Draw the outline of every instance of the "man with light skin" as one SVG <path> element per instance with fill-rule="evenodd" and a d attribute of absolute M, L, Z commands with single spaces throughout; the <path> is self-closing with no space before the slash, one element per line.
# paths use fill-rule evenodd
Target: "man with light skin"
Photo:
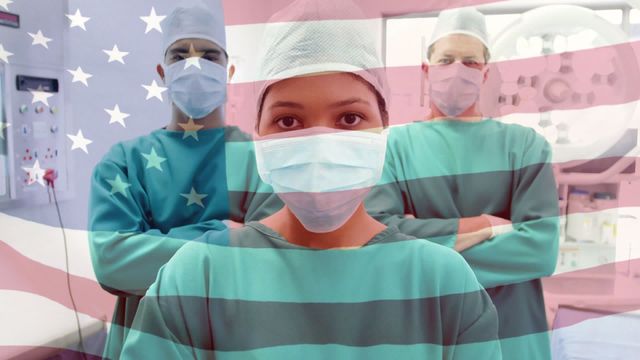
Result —
<path fill-rule="evenodd" d="M 475 37 L 461 33 L 446 36 L 436 41 L 429 47 L 427 56 L 430 64 L 437 66 L 448 65 L 458 61 L 468 67 L 482 71 L 482 83 L 486 82 L 489 72 L 487 65 L 490 59 L 489 50 L 485 44 Z M 502 228 L 508 230 L 511 224 L 510 220 L 487 214 L 483 214 L 479 216 L 460 218 L 459 223 L 458 236 L 456 240 L 455 250 L 462 251 L 491 238 L 496 230 Z M 476 102 L 456 117 L 462 121 L 481 121 L 483 118 Z M 429 120 L 445 119 L 448 117 L 438 106 L 431 102 Z M 428 80 L 429 74 L 429 64 L 424 64 L 423 69 Z"/>
<path fill-rule="evenodd" d="M 490 55 L 484 16 L 475 9 L 462 8 L 441 12 L 435 32 L 429 44 L 424 74 L 429 85 L 430 113 L 427 121 L 393 128 L 389 136 L 385 169 L 382 179 L 367 200 L 367 210 L 385 224 L 397 226 L 405 234 L 431 240 L 459 251 L 471 266 L 481 284 L 486 288 L 498 311 L 503 359 L 550 359 L 544 303 L 540 278 L 552 274 L 555 268 L 558 246 L 558 211 L 555 181 L 550 163 L 551 151 L 549 144 L 532 129 L 503 123 L 483 116 L 479 108 L 480 89 L 487 79 Z"/>
<path fill-rule="evenodd" d="M 164 119 L 158 119 L 158 129 L 135 139 L 115 144 L 97 165 L 92 176 L 89 222 L 89 242 L 94 270 L 98 281 L 105 290 L 118 297 L 104 353 L 105 358 L 117 359 L 135 316 L 140 300 L 156 277 L 159 270 L 183 245 L 207 232 L 225 231 L 230 224 L 260 219 L 278 210 L 282 205 L 258 177 L 251 138 L 235 127 L 225 125 L 225 109 L 227 80 L 236 71 L 232 65 L 229 69 L 221 1 L 213 1 L 211 6 L 199 0 L 186 0 L 180 2 L 164 22 L 163 63 L 157 66 L 158 75 L 163 80 L 172 103 L 172 114 L 168 125 L 162 127 Z"/>

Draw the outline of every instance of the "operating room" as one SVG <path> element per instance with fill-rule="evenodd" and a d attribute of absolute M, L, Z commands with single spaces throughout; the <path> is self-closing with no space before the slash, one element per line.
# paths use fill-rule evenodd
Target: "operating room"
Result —
<path fill-rule="evenodd" d="M 197 358 L 243 359 L 248 358 L 386 358 L 509 359 L 637 359 L 640 352 L 640 87 L 640 0 L 436 0 L 399 2 L 366 0 L 182 0 L 178 1 L 0 0 L 0 359 Z M 380 313 L 359 317 L 365 306 L 393 301 L 403 303 L 431 298 L 451 299 L 441 291 L 478 295 L 487 307 L 482 310 L 486 338 L 462 344 L 438 343 L 419 331 L 403 342 L 401 337 L 420 321 L 396 318 L 385 335 Z M 416 241 L 423 243 L 430 270 L 429 248 L 458 264 L 455 272 L 412 274 L 403 267 L 378 275 L 386 247 L 391 258 Z M 336 125 L 321 122 L 320 102 L 324 98 L 339 99 L 353 110 Z M 231 310 L 219 318 L 197 310 L 197 300 L 185 311 L 183 298 L 207 290 L 206 307 Z M 179 269 L 201 264 L 206 281 L 225 280 L 219 289 L 196 289 L 198 277 Z M 204 245 L 230 266 L 209 279 L 212 259 L 195 250 Z M 172 293 L 167 302 L 153 302 L 173 279 L 189 294 Z M 216 332 L 194 335 L 188 327 L 200 314 Z M 367 241 L 322 242 L 326 234 L 364 236 Z M 376 114 L 351 137 L 348 122 L 372 112 Z M 455 291 L 456 280 L 467 275 L 480 289 Z M 205 347 L 175 340 L 185 330 L 189 339 L 210 336 Z M 146 329 L 160 320 L 182 324 L 179 330 Z M 484 51 L 477 59 L 463 54 L 470 39 Z M 437 81 L 455 73 L 468 79 L 447 87 Z M 339 98 L 340 88 L 360 89 L 363 98 Z M 368 267 L 338 276 L 334 286 L 325 286 L 340 269 L 353 269 L 358 264 Z M 425 333 L 449 329 L 442 309 L 442 324 L 427 324 Z M 281 273 L 290 266 L 318 265 L 317 269 Z M 362 271 L 361 288 L 349 290 L 349 281 Z M 265 120 L 280 107 L 288 112 L 272 123 Z M 345 303 L 355 311 L 331 313 Z M 398 233 L 375 244 L 390 228 Z M 248 325 L 253 334 L 233 337 Z M 285 126 L 301 124 L 285 137 Z M 298 305 L 288 318 L 286 303 Z M 198 253 L 192 264 L 187 253 Z M 275 265 L 266 259 L 286 259 Z M 290 240 L 301 233 L 308 239 Z"/>

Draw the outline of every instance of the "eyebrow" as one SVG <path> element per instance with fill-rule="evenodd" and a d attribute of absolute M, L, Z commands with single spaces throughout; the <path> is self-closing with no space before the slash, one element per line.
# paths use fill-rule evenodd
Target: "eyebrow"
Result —
<path fill-rule="evenodd" d="M 357 103 L 365 104 L 366 105 L 370 105 L 369 101 L 359 98 L 351 98 L 345 100 L 339 101 L 331 104 L 328 106 L 334 108 L 341 107 L 351 105 Z M 303 105 L 299 103 L 288 101 L 277 101 L 270 106 L 269 109 L 280 107 L 287 107 L 299 109 L 304 109 Z"/>
<path fill-rule="evenodd" d="M 351 98 L 344 100 L 336 102 L 330 105 L 330 107 L 341 107 L 350 105 L 358 103 L 366 105 L 370 105 L 371 104 L 367 101 L 361 98 L 353 97 L 355 98 Z"/>
<path fill-rule="evenodd" d="M 207 48 L 209 49 L 197 49 L 194 51 L 198 52 L 202 52 L 206 54 L 210 54 L 219 55 L 223 53 L 220 50 L 212 48 Z M 179 47 L 181 48 L 176 48 L 169 51 L 169 53 L 173 54 L 182 53 L 189 53 L 189 48 L 185 47 Z"/>
<path fill-rule="evenodd" d="M 477 55 L 469 55 L 471 56 L 466 56 L 462 58 L 465 60 L 475 60 L 479 58 Z M 443 54 L 442 57 L 445 58 L 454 58 L 455 56 L 451 54 Z"/>
<path fill-rule="evenodd" d="M 301 104 L 295 102 L 287 101 L 277 101 L 270 106 L 269 109 L 271 109 L 279 107 L 286 107 L 300 109 L 304 109 L 304 106 Z"/>

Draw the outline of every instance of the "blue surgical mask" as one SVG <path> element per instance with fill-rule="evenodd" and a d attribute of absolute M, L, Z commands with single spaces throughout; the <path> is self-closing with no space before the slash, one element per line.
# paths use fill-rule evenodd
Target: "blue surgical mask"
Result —
<path fill-rule="evenodd" d="M 200 66 L 200 68 L 190 63 L 188 67 L 187 59 L 174 63 L 165 67 L 165 81 L 168 87 L 168 93 L 174 104 L 185 114 L 194 119 L 199 119 L 203 118 L 225 103 L 227 95 L 227 69 L 219 64 L 201 58 L 197 60 Z"/>
<path fill-rule="evenodd" d="M 258 173 L 265 183 L 269 184 L 307 230 L 317 233 L 325 233 L 338 229 L 353 215 L 369 191 L 380 179 L 384 163 L 387 135 L 386 131 L 379 133 L 364 131 L 343 131 L 327 128 L 315 127 L 307 129 L 276 134 L 258 139 L 255 144 Z"/>

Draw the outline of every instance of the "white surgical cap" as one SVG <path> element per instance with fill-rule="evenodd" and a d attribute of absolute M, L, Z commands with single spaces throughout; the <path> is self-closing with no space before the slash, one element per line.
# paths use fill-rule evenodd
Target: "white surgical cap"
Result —
<path fill-rule="evenodd" d="M 383 66 L 375 40 L 376 29 L 374 21 L 364 20 L 364 15 L 358 7 L 348 1 L 342 0 L 297 0 L 273 16 L 266 25 L 258 65 L 258 73 L 261 80 L 266 80 L 259 89 L 258 106 L 262 104 L 262 99 L 267 88 L 277 81 L 298 76 L 327 72 L 346 72 L 355 73 L 372 85 L 384 99 L 388 106 L 388 90 Z"/>
<path fill-rule="evenodd" d="M 459 8 L 442 11 L 439 15 L 434 33 L 428 45 L 429 47 L 439 40 L 449 35 L 458 34 L 462 34 L 471 36 L 479 40 L 488 48 L 489 46 L 488 36 L 485 19 L 484 15 L 474 8 Z"/>
<path fill-rule="evenodd" d="M 168 50 L 171 45 L 177 41 L 190 38 L 203 39 L 212 41 L 226 51 L 226 37 L 222 4 L 222 0 L 208 0 L 206 4 L 201 0 L 181 0 L 171 14 L 166 18 L 163 28 L 164 32 L 163 45 L 164 54 Z"/>

